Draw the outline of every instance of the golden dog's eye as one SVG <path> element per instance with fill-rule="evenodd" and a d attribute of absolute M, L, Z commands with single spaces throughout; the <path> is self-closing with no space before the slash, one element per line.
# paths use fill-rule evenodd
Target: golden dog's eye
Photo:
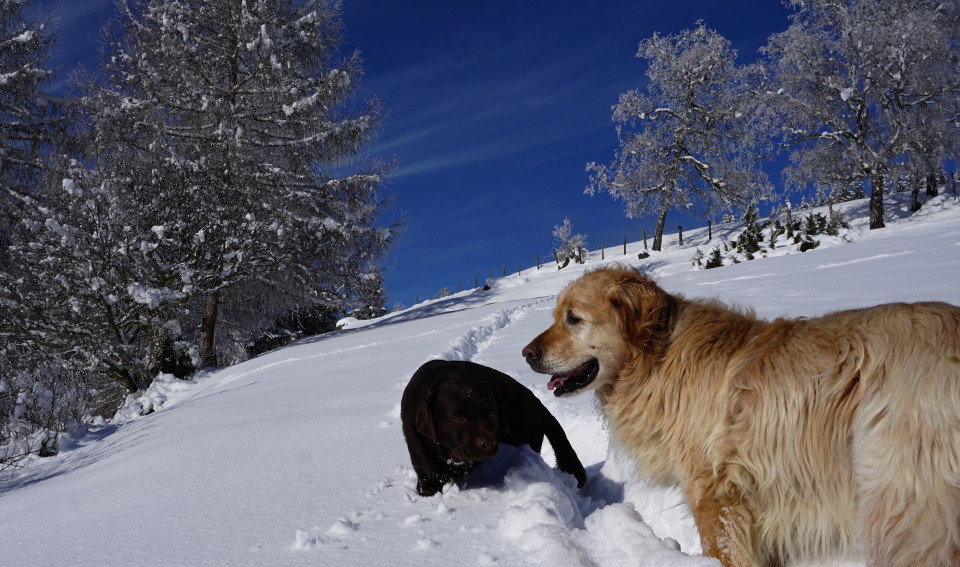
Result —
<path fill-rule="evenodd" d="M 572 311 L 568 311 L 566 317 L 566 322 L 570 325 L 577 325 L 582 322 L 582 319 L 574 315 Z"/>

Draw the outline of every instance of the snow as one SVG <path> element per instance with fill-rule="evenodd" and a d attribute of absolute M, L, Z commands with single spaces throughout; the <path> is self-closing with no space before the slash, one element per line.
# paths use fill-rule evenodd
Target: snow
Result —
<path fill-rule="evenodd" d="M 97 423 L 61 441 L 61 454 L 0 473 L 0 547 L 5 565 L 146 566 L 450 566 L 716 566 L 718 562 L 701 556 L 696 528 L 677 491 L 647 485 L 621 450 L 612 443 L 593 394 L 557 399 L 546 390 L 546 378 L 527 369 L 519 349 L 549 324 L 556 295 L 564 285 L 601 261 L 597 250 L 584 265 L 572 265 L 560 271 L 553 265 L 490 281 L 490 289 L 465 291 L 371 321 L 351 322 L 344 328 L 187 381 L 161 375 L 149 391 L 131 398 L 115 418 Z M 909 200 L 897 195 L 887 204 L 888 228 L 876 231 L 866 230 L 866 201 L 847 204 L 852 230 L 805 253 L 782 254 L 710 270 L 695 270 L 689 261 L 697 247 L 709 247 L 705 228 L 686 232 L 682 249 L 675 235 L 664 235 L 664 251 L 638 261 L 642 243 L 629 245 L 626 257 L 607 254 L 607 261 L 629 262 L 651 272 L 668 291 L 751 307 L 762 317 L 810 315 L 889 301 L 943 300 L 960 304 L 960 206 L 950 195 L 929 200 L 915 216 L 908 213 Z M 433 358 L 473 360 L 500 369 L 530 387 L 562 424 L 588 471 L 588 483 L 578 491 L 572 478 L 553 469 L 553 453 L 546 443 L 542 458 L 526 448 L 506 448 L 459 484 L 431 498 L 418 497 L 399 422 L 399 401 L 406 381 L 421 363 Z M 724 224 L 713 232 L 729 239 L 733 229 Z"/>
<path fill-rule="evenodd" d="M 26 30 L 17 36 L 13 37 L 10 41 L 14 42 L 25 43 L 32 41 L 36 34 L 35 30 Z"/>
<path fill-rule="evenodd" d="M 67 178 L 62 179 L 62 186 L 63 190 L 72 196 L 77 197 L 82 196 L 82 189 L 73 179 Z"/>
<path fill-rule="evenodd" d="M 146 305 L 151 308 L 156 308 L 163 302 L 165 298 L 175 295 L 175 292 L 167 288 L 158 289 L 149 287 L 139 283 L 133 283 L 128 286 L 128 293 L 133 301 L 139 304 Z"/>

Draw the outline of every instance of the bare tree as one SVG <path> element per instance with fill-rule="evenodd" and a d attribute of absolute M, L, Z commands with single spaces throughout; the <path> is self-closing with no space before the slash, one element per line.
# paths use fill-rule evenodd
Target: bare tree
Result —
<path fill-rule="evenodd" d="M 821 188 L 845 188 L 866 182 L 870 187 L 870 228 L 884 227 L 883 201 L 891 169 L 895 163 L 910 160 L 928 170 L 945 156 L 954 125 L 960 74 L 957 63 L 957 4 L 930 0 L 791 0 L 788 4 L 796 10 L 786 31 L 772 36 L 765 50 L 767 127 L 773 129 L 779 142 L 791 152 L 792 165 L 786 179 L 793 187 L 803 187 L 812 182 Z"/>
<path fill-rule="evenodd" d="M 700 22 L 697 28 L 666 36 L 656 34 L 641 43 L 637 56 L 648 61 L 646 92 L 636 90 L 623 94 L 613 113 L 620 144 L 613 161 L 606 165 L 588 163 L 587 170 L 593 172 L 586 192 L 591 195 L 604 191 L 625 202 L 627 217 L 635 218 L 652 213 L 658 215 L 652 249 L 660 250 L 667 213 L 671 210 L 689 210 L 699 205 L 701 214 L 710 214 L 718 209 L 745 206 L 749 201 L 769 197 L 770 186 L 759 164 L 756 141 L 750 128 L 749 69 L 735 64 L 736 52 L 724 38 Z"/>

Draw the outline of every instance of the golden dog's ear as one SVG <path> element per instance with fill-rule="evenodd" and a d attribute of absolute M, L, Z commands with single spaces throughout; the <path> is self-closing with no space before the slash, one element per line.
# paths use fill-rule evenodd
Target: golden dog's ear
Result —
<path fill-rule="evenodd" d="M 650 279 L 640 273 L 624 271 L 608 292 L 608 298 L 618 323 L 623 330 L 630 344 L 638 348 L 643 355 L 654 357 L 659 353 L 665 342 L 676 305 L 675 300 Z"/>
<path fill-rule="evenodd" d="M 415 416 L 415 427 L 417 431 L 425 436 L 435 443 L 438 442 L 438 438 L 433 416 L 434 412 L 434 405 L 436 394 L 435 390 L 431 389 L 428 393 L 424 402 L 417 409 Z"/>

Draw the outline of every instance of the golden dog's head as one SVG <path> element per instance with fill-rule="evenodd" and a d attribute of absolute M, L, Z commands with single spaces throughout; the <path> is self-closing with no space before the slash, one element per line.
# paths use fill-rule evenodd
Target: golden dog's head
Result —
<path fill-rule="evenodd" d="M 624 365 L 640 356 L 655 357 L 667 329 L 674 302 L 671 297 L 646 276 L 629 267 L 616 266 L 600 268 L 589 272 L 567 286 L 558 297 L 553 324 L 523 349 L 522 354 L 535 372 L 553 375 L 547 386 L 557 397 L 603 387 L 614 383 Z"/>

